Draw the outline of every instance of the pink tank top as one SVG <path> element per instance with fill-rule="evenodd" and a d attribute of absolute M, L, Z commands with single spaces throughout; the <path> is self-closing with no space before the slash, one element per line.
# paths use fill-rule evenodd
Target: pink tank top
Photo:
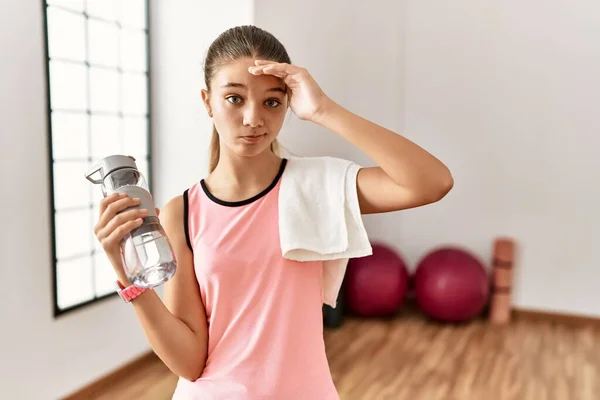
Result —
<path fill-rule="evenodd" d="M 184 192 L 186 235 L 194 256 L 195 272 L 207 316 L 208 330 L 208 354 L 205 368 L 200 378 L 193 382 L 180 378 L 172 399 L 233 400 L 294 400 L 298 399 L 333 400 L 339 399 L 331 377 L 323 339 L 322 291 L 322 262 L 299 262 L 283 259 L 279 242 L 278 213 L 279 184 L 287 162 L 284 158 L 278 176 L 267 189 L 252 198 L 238 202 L 225 202 L 214 197 L 202 181 Z"/>

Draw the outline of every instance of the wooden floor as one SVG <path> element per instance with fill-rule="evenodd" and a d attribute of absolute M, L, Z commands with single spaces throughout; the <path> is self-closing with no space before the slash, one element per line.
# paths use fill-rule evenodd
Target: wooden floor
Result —
<path fill-rule="evenodd" d="M 592 327 L 575 327 L 547 322 L 517 320 L 505 327 L 494 327 L 481 320 L 461 326 L 440 325 L 426 320 L 418 315 L 411 314 L 387 321 L 378 320 L 370 321 L 347 319 L 341 329 L 326 331 L 326 345 L 332 373 L 342 400 L 421 400 L 502 400 L 507 399 L 530 400 L 600 400 L 600 329 Z M 157 360 L 112 387 L 95 399 L 106 400 L 128 399 L 165 400 L 170 399 L 177 379 Z"/>

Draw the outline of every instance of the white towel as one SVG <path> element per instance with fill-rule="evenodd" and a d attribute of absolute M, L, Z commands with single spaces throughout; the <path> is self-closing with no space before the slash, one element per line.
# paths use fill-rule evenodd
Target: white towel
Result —
<path fill-rule="evenodd" d="M 323 274 L 324 303 L 335 308 L 338 293 L 341 287 L 349 258 L 362 257 L 372 254 L 372 248 L 362 218 L 358 201 L 356 182 L 357 174 L 361 167 L 353 162 L 333 157 L 290 157 L 282 177 L 279 195 L 279 219 L 280 241 L 283 257 L 289 259 L 299 261 L 311 261 L 320 260 L 324 261 Z"/>

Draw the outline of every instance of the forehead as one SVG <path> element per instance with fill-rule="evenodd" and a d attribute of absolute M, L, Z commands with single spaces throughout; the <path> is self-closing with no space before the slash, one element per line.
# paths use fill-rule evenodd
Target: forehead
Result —
<path fill-rule="evenodd" d="M 246 85 L 250 89 L 260 90 L 275 87 L 285 87 L 283 79 L 269 75 L 254 75 L 249 72 L 247 68 L 254 66 L 254 59 L 250 58 L 245 58 L 231 62 L 219 68 L 213 77 L 211 85 L 213 89 L 221 89 L 221 86 L 231 83 L 238 83 Z"/>

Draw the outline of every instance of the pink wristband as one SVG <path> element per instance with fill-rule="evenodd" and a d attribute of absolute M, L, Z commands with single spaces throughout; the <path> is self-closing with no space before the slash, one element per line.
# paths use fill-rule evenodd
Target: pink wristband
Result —
<path fill-rule="evenodd" d="M 138 287 L 134 285 L 129 285 L 131 286 L 124 287 L 121 282 L 117 280 L 115 283 L 116 290 L 120 297 L 127 303 L 131 302 L 134 299 L 146 291 L 147 289 Z"/>

